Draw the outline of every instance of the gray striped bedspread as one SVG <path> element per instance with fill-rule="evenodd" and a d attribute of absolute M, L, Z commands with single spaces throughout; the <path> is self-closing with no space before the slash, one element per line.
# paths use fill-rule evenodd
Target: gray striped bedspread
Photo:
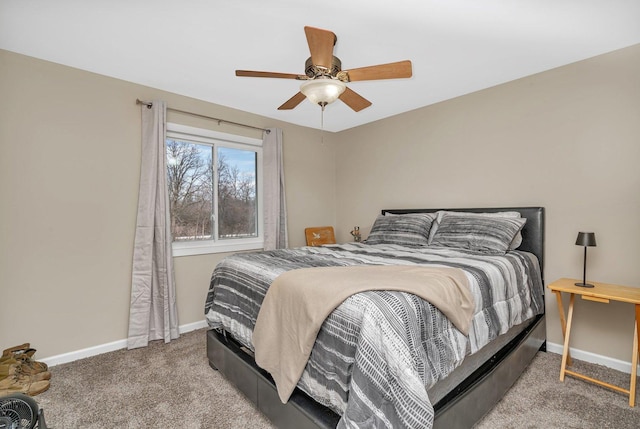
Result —
<path fill-rule="evenodd" d="M 262 301 L 270 284 L 279 274 L 292 269 L 325 266 L 348 266 L 361 264 L 392 265 L 432 264 L 463 269 L 466 275 L 475 301 L 475 310 L 469 335 L 465 336 L 433 305 L 409 293 L 382 291 L 363 292 L 346 299 L 324 322 L 298 387 L 316 400 L 341 415 L 338 428 L 429 428 L 433 425 L 434 411 L 427 394 L 428 389 L 455 369 L 467 354 L 473 353 L 510 328 L 543 312 L 543 288 L 538 262 L 533 254 L 511 250 L 502 256 L 491 256 L 444 248 L 412 248 L 395 245 L 374 245 L 363 243 L 346 244 L 237 254 L 226 258 L 218 264 L 213 273 L 204 311 L 211 328 L 225 330 L 244 346 L 253 351 L 251 337 Z"/>

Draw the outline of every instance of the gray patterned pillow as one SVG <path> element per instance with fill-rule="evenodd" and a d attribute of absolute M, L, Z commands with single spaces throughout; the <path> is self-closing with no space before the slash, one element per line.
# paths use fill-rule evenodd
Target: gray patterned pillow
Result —
<path fill-rule="evenodd" d="M 476 217 L 480 216 L 485 217 L 497 217 L 520 218 L 521 214 L 516 211 L 492 212 L 469 212 L 451 211 L 439 210 L 430 230 L 429 240 L 429 244 L 431 244 L 440 222 L 445 214 L 450 215 L 465 216 Z M 518 232 L 511 243 L 510 242 L 509 250 L 515 250 L 522 244 L 522 236 L 520 232 Z"/>
<path fill-rule="evenodd" d="M 379 215 L 376 220 L 366 241 L 369 244 L 394 244 L 406 246 L 426 246 L 428 242 L 429 233 L 435 214 L 426 213 L 422 214 L 414 213 L 416 214 L 407 214 L 388 216 Z"/>
<path fill-rule="evenodd" d="M 526 222 L 526 218 L 486 217 L 479 217 L 461 216 L 445 214 L 442 218 L 430 244 L 434 246 L 465 249 L 487 254 L 504 254 L 516 235 L 522 228 Z"/>

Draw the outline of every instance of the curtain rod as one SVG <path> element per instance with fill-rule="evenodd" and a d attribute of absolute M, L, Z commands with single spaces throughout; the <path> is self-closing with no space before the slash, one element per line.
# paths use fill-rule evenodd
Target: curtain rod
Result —
<path fill-rule="evenodd" d="M 213 120 L 218 122 L 218 124 L 223 123 L 254 129 L 262 131 L 268 134 L 270 133 L 270 130 L 254 126 L 221 119 L 203 115 L 191 112 L 181 110 L 167 107 L 167 111 L 168 110 L 189 115 L 201 118 Z M 152 106 L 152 102 L 143 101 L 139 99 L 136 99 L 136 104 L 140 105 L 144 105 L 151 109 Z"/>

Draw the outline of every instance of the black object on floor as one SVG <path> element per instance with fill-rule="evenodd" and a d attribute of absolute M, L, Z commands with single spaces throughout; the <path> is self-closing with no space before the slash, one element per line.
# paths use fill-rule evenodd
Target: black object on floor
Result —
<path fill-rule="evenodd" d="M 0 398 L 0 429 L 48 429 L 45 421 L 43 409 L 39 408 L 37 402 L 29 396 L 20 393 L 6 396 Z"/>

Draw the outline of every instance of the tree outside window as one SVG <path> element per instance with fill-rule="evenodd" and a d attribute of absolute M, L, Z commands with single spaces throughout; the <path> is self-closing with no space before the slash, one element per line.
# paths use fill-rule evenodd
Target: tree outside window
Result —
<path fill-rule="evenodd" d="M 167 167 L 171 221 L 171 229 L 174 242 L 205 240 L 222 240 L 254 237 L 258 236 L 257 213 L 257 151 L 249 149 L 241 149 L 212 144 L 202 144 L 175 139 L 166 139 Z"/>

